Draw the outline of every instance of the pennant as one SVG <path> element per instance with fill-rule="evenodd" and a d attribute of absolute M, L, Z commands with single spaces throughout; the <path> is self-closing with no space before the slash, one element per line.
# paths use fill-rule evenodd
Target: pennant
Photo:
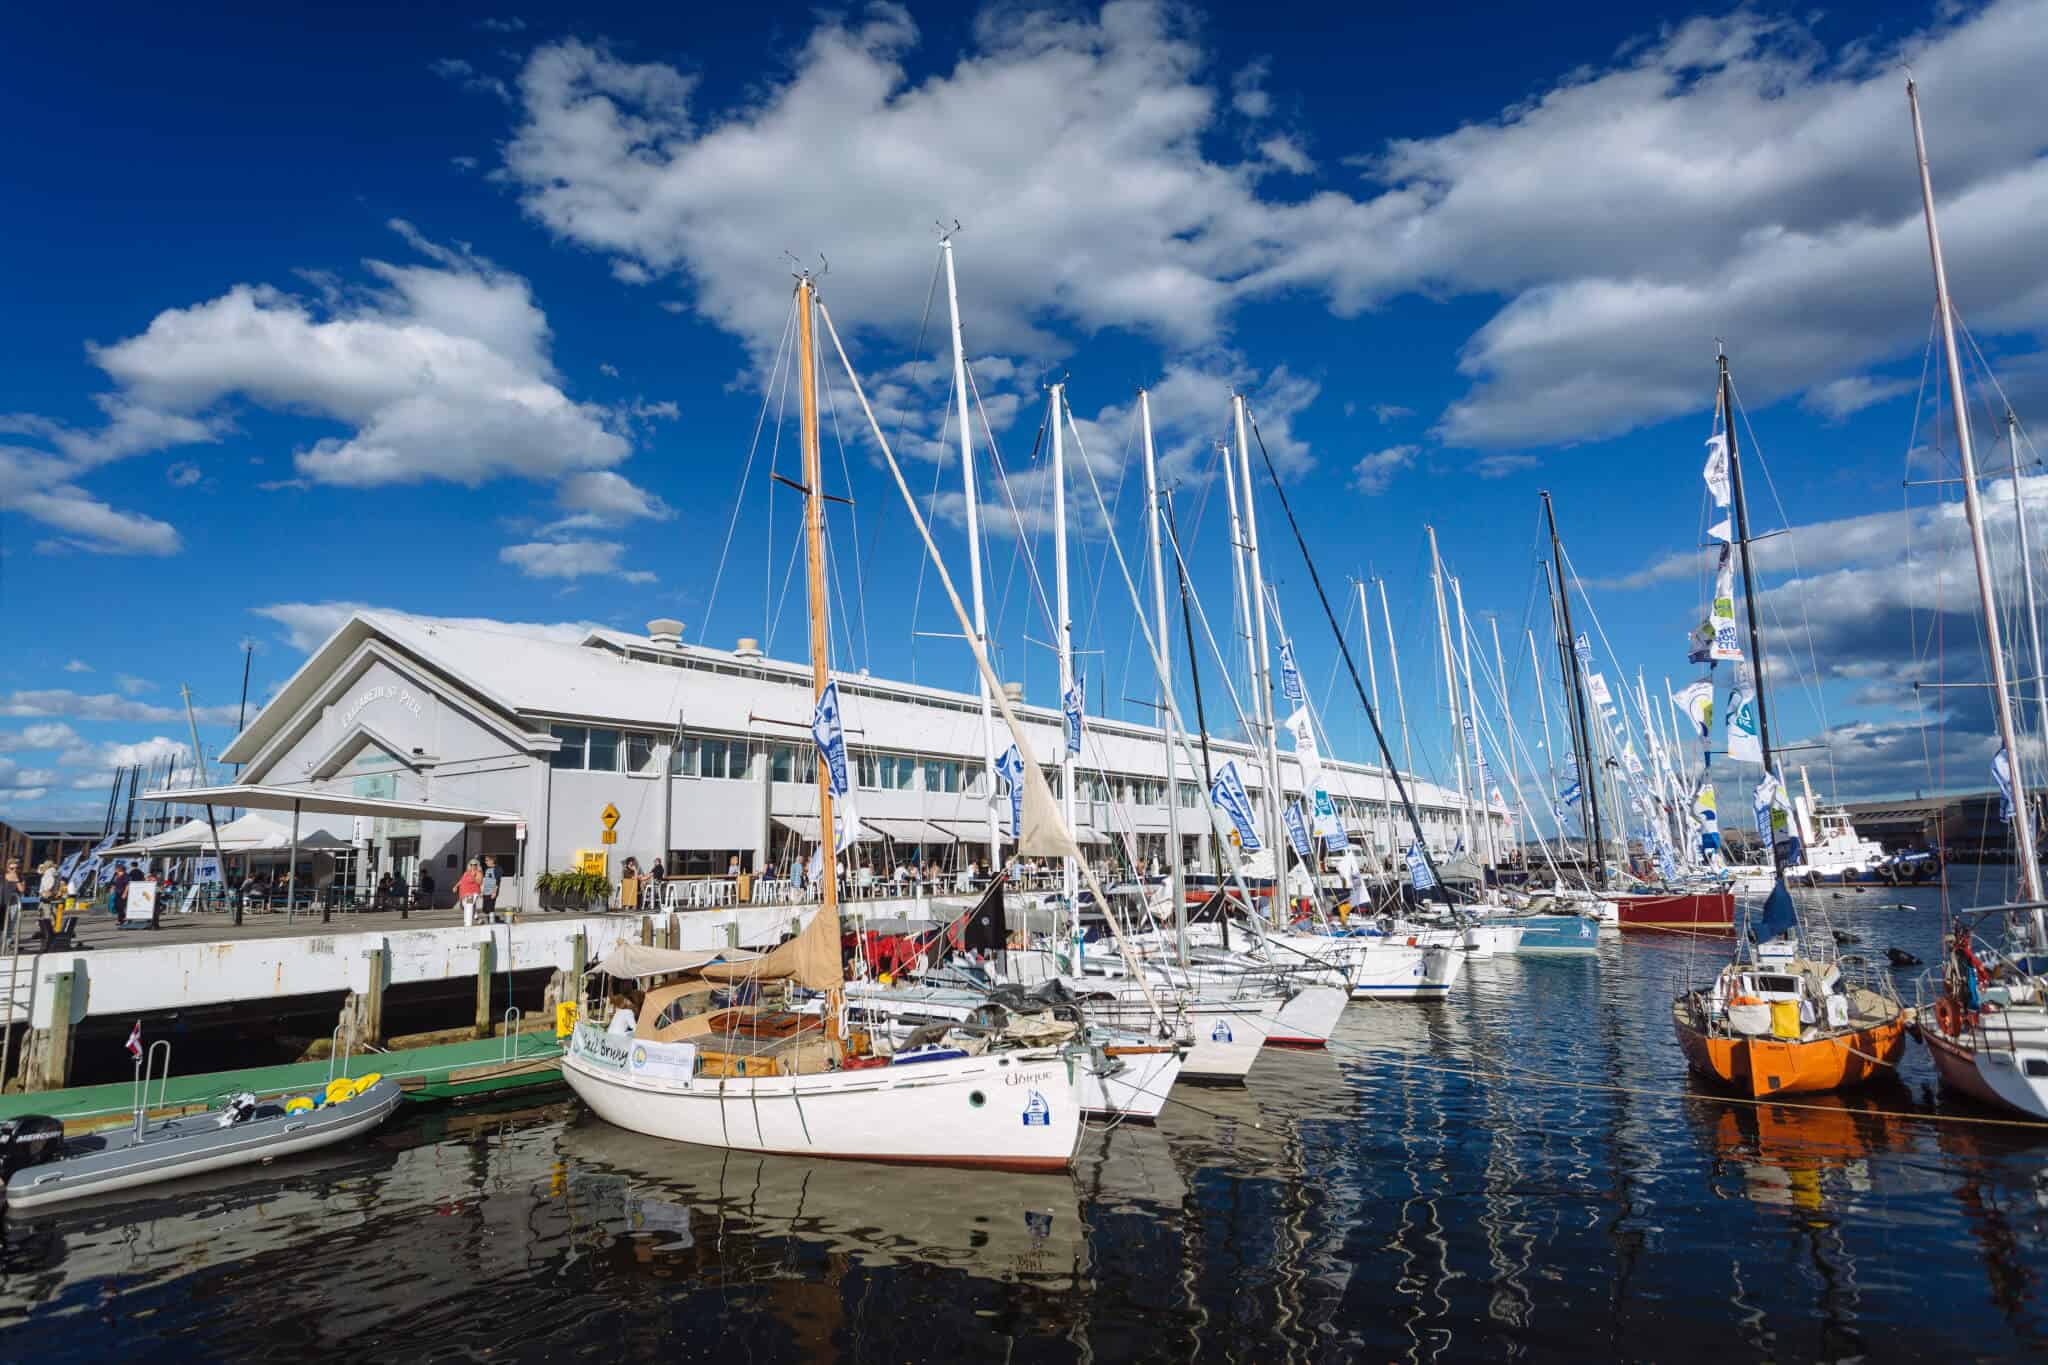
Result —
<path fill-rule="evenodd" d="M 1023 823 L 1022 807 L 1023 803 L 1024 765 L 1017 746 L 1013 743 L 997 758 L 995 766 L 998 777 L 1004 782 L 1008 789 L 1011 811 L 1011 832 L 1013 838 L 1021 838 Z"/>
<path fill-rule="evenodd" d="M 1280 644 L 1281 684 L 1283 698 L 1290 706 L 1299 707 L 1305 705 L 1305 691 L 1296 664 L 1290 641 L 1283 638 Z"/>
<path fill-rule="evenodd" d="M 1330 840 L 1333 847 L 1345 847 L 1344 837 L 1332 798 L 1326 790 L 1319 786 L 1313 790 L 1311 830 L 1316 836 Z"/>
<path fill-rule="evenodd" d="M 1298 802 L 1289 802 L 1283 812 L 1283 821 L 1291 843 L 1298 856 L 1305 862 L 1312 860 L 1312 847 L 1306 825 Z"/>
<path fill-rule="evenodd" d="M 140 1061 L 143 1055 L 142 1034 L 139 1018 L 135 1023 L 126 1044 L 126 1049 L 135 1060 Z"/>
<path fill-rule="evenodd" d="M 1412 886 L 1417 893 L 1426 892 L 1438 884 L 1419 841 L 1410 845 L 1406 854 L 1406 860 L 1410 873 Z"/>
<path fill-rule="evenodd" d="M 1253 817 L 1251 802 L 1233 759 L 1226 762 L 1218 772 L 1210 789 L 1210 800 L 1227 816 L 1236 832 L 1241 848 L 1248 853 L 1259 851 L 1262 847 Z"/>
<path fill-rule="evenodd" d="M 1758 763 L 1763 761 L 1756 709 L 1756 695 L 1753 688 L 1731 688 L 1727 702 L 1727 754 L 1735 761 Z"/>
<path fill-rule="evenodd" d="M 1586 680 L 1588 694 L 1598 706 L 1611 709 L 1614 705 L 1610 691 L 1603 675 L 1596 673 L 1588 673 Z"/>
<path fill-rule="evenodd" d="M 1731 520 L 1724 518 L 1708 527 L 1708 533 L 1711 538 L 1724 544 L 1732 543 L 1733 535 Z"/>
<path fill-rule="evenodd" d="M 1702 679 L 1687 685 L 1672 698 L 1674 705 L 1692 722 L 1700 739 L 1705 742 L 1711 739 L 1714 707 L 1714 687 L 1710 681 Z"/>
<path fill-rule="evenodd" d="M 1294 752 L 1302 769 L 1304 787 L 1316 785 L 1322 770 L 1321 760 L 1315 737 L 1311 712 L 1304 704 L 1294 711 L 1285 722 L 1294 740 Z"/>
<path fill-rule="evenodd" d="M 1992 772 L 2001 797 L 2001 817 L 2007 824 L 2013 820 L 2015 808 L 2009 750 L 2002 746 L 1993 759 Z"/>
<path fill-rule="evenodd" d="M 1076 674 L 1064 696 L 1063 701 L 1066 720 L 1066 743 L 1068 752 L 1077 755 L 1081 753 L 1083 717 L 1085 702 L 1085 678 Z"/>
<path fill-rule="evenodd" d="M 1716 506 L 1724 509 L 1731 504 L 1731 490 L 1727 443 L 1724 435 L 1718 432 L 1705 440 L 1708 452 L 1703 472 L 1703 477 Z"/>
<path fill-rule="evenodd" d="M 1589 638 L 1586 633 L 1581 632 L 1576 639 L 1574 648 L 1582 669 L 1590 670 L 1591 650 Z"/>

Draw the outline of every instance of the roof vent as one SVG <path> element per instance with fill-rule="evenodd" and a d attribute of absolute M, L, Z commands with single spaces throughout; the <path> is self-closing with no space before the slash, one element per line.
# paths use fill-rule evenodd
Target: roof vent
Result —
<path fill-rule="evenodd" d="M 650 642 L 659 647 L 673 649 L 680 647 L 684 623 L 678 620 L 667 618 L 658 618 L 647 622 L 646 629 Z"/>
<path fill-rule="evenodd" d="M 738 641 L 733 652 L 736 658 L 758 659 L 764 656 L 757 637 L 741 637 Z"/>
<path fill-rule="evenodd" d="M 1001 685 L 1004 695 L 1012 705 L 1020 705 L 1024 703 L 1025 689 L 1021 682 L 1007 682 Z"/>

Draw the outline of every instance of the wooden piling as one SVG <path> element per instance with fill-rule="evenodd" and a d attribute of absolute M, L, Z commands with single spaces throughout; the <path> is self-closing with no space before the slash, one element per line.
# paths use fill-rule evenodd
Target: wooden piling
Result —
<path fill-rule="evenodd" d="M 47 978 L 51 991 L 51 1025 L 44 1033 L 36 1068 L 25 1077 L 24 1089 L 36 1091 L 58 1090 L 67 1087 L 72 1057 L 72 1025 L 71 1012 L 75 973 L 67 971 Z"/>
<path fill-rule="evenodd" d="M 385 984 L 388 973 L 389 949 L 383 945 L 366 953 L 369 971 L 367 992 L 364 1001 L 363 1017 L 364 1043 L 375 1046 L 382 1046 L 384 1042 L 383 1013 Z"/>
<path fill-rule="evenodd" d="M 478 969 L 474 1036 L 479 1039 L 493 1037 L 495 1022 L 492 1011 L 492 986 L 495 964 L 495 941 L 487 937 L 478 944 Z"/>
<path fill-rule="evenodd" d="M 640 920 L 640 945 L 646 947 L 654 946 L 654 929 L 651 917 L 642 916 Z"/>

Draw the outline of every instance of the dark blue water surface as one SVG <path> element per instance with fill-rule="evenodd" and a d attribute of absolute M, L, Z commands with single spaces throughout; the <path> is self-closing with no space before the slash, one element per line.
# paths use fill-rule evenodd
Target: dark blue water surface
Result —
<path fill-rule="evenodd" d="M 2048 1130 L 1964 1120 L 1994 1117 L 1941 1100 L 1917 1043 L 1898 1085 L 1800 1107 L 1729 1105 L 1688 1082 L 1669 1022 L 1674 991 L 1711 973 L 1725 947 L 1610 939 L 1596 958 L 1510 958 L 1477 964 L 1447 1003 L 1353 1004 L 1329 1053 L 1269 1053 L 1242 1092 L 1181 1089 L 1159 1126 L 1092 1133 L 1071 1178 L 913 1170 L 720 1155 L 625 1134 L 587 1117 L 565 1093 L 520 1107 L 408 1114 L 369 1145 L 151 1200 L 8 1224 L 0 1257 L 0 1353 L 12 1360 L 271 1357 L 910 1361 L 1130 1359 L 1278 1360 L 2048 1358 Z M 1813 895 L 1874 956 L 1895 944 L 1933 962 L 1940 921 L 1934 892 Z"/>

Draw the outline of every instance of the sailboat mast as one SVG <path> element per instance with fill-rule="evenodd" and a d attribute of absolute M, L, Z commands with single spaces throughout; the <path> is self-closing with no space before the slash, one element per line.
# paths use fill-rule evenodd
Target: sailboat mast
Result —
<path fill-rule="evenodd" d="M 2008 406 L 2006 416 L 2011 464 L 2011 474 L 2025 612 L 2033 663 L 2038 723 L 2045 741 L 2048 741 L 2048 655 L 2044 655 L 2034 588 L 2030 543 L 2028 533 L 2024 491 L 2022 485 L 2016 413 Z"/>
<path fill-rule="evenodd" d="M 814 704 L 822 697 L 829 680 L 829 638 L 824 561 L 824 503 L 817 423 L 816 358 L 814 330 L 814 285 L 807 273 L 799 278 L 797 297 L 798 319 L 798 370 L 800 378 L 800 437 L 806 495 L 805 516 L 807 586 Z M 821 757 L 815 765 L 819 803 L 820 877 L 820 915 L 837 919 L 838 877 L 830 766 Z M 843 991 L 829 991 L 824 1012 L 826 1028 L 836 1053 L 841 1047 L 839 1028 Z"/>
<path fill-rule="evenodd" d="M 1381 603 L 1383 624 L 1386 634 L 1390 657 L 1390 670 L 1393 674 L 1403 746 L 1403 763 L 1405 771 L 1412 774 L 1414 770 L 1411 738 L 1402 677 L 1398 662 L 1397 645 L 1383 579 L 1376 576 L 1374 580 Z"/>
<path fill-rule="evenodd" d="M 1720 402 L 1735 516 L 1737 544 L 1742 566 L 1746 618 L 1751 660 L 1751 675 L 1756 707 L 1761 755 L 1767 778 L 1774 770 L 1760 632 L 1746 506 L 1728 365 L 1725 354 L 1718 356 Z M 1783 868 L 1776 838 L 1771 839 L 1770 853 L 1773 870 L 1782 875 Z"/>
<path fill-rule="evenodd" d="M 1529 814 L 1522 800 L 1518 748 L 1508 694 L 1504 657 L 1496 617 L 1490 617 L 1489 623 L 1496 660 L 1496 676 L 1498 700 L 1516 795 L 1517 805 L 1523 805 L 1523 815 Z M 1527 829 L 1519 846 L 1526 848 Z"/>
<path fill-rule="evenodd" d="M 1532 683 L 1539 705 L 1543 730 L 1547 791 L 1547 798 L 1553 805 L 1553 821 L 1557 824 L 1560 846 L 1565 838 L 1561 818 L 1556 813 L 1556 780 L 1554 754 L 1547 700 L 1541 678 L 1540 657 L 1532 629 L 1525 630 L 1532 665 Z"/>
<path fill-rule="evenodd" d="M 1488 866 L 1498 867 L 1498 857 L 1495 845 L 1490 799 L 1483 764 L 1483 752 L 1470 649 L 1468 618 L 1463 604 L 1461 579 L 1453 577 L 1451 581 L 1457 614 L 1461 661 L 1465 679 L 1467 723 L 1471 731 L 1472 773 L 1479 810 L 1478 818 L 1483 836 Z"/>
<path fill-rule="evenodd" d="M 1448 701 L 1450 706 L 1458 788 L 1460 800 L 1460 827 L 1467 854 L 1475 856 L 1477 851 L 1471 823 L 1470 798 L 1466 769 L 1466 749 L 1462 711 L 1459 699 L 1455 657 L 1450 637 L 1441 563 L 1434 526 L 1426 526 L 1431 555 L 1433 593 L 1439 628 L 1439 643 L 1444 665 Z"/>
<path fill-rule="evenodd" d="M 1165 770 L 1168 835 L 1168 861 L 1177 953 L 1183 965 L 1187 960 L 1185 925 L 1186 896 L 1173 697 L 1171 683 L 1171 652 L 1165 592 L 1161 522 L 1164 512 L 1159 486 L 1148 392 L 1142 389 L 1138 393 L 1146 492 L 1148 547 L 1152 580 L 1155 633 L 1161 658 L 1167 665 L 1167 672 L 1160 680 L 1160 712 Z"/>
<path fill-rule="evenodd" d="M 1269 911 L 1275 925 L 1283 924 L 1287 844 L 1283 831 L 1284 788 L 1278 755 L 1276 714 L 1267 634 L 1265 592 L 1261 565 L 1243 394 L 1233 394 L 1233 414 L 1242 480 L 1245 544 L 1254 631 L 1255 711 L 1262 718 L 1267 758 L 1268 815 L 1266 837 L 1273 856 L 1274 885 Z"/>
<path fill-rule="evenodd" d="M 1966 394 L 1954 331 L 1953 316 L 1936 219 L 1928 160 L 1915 83 L 1909 76 L 1906 86 L 1913 127 L 1925 221 L 1929 244 L 1962 473 L 1962 485 L 1992 673 L 1991 686 L 2001 740 L 2007 755 L 2014 810 L 2013 829 L 2025 899 L 2038 902 L 2046 899 L 2034 835 L 2032 809 L 2026 789 L 2018 729 L 2011 700 L 2001 628 L 1977 482 Z M 2034 912 L 2034 930 L 2038 940 L 2045 938 L 2041 912 Z"/>
<path fill-rule="evenodd" d="M 977 642 L 986 653 L 988 645 L 976 476 L 971 439 L 970 402 L 953 251 L 950 236 L 943 236 L 940 243 L 945 272 L 950 318 L 956 412 L 965 504 L 974 627 Z M 986 680 L 976 677 L 982 728 L 982 742 L 988 809 L 990 864 L 991 876 L 1001 867 L 1001 850 L 991 698 Z"/>
<path fill-rule="evenodd" d="M 1604 890 L 1607 884 L 1604 843 L 1598 789 L 1601 774 L 1592 761 L 1592 736 L 1569 605 L 1562 550 L 1550 494 L 1546 490 L 1541 493 L 1552 550 L 1552 566 L 1546 566 L 1558 619 L 1560 645 L 1574 748 L 1579 764 L 1581 797 L 1586 803 L 1595 889 Z"/>
<path fill-rule="evenodd" d="M 1054 533 L 1055 537 L 1056 635 L 1060 697 L 1063 713 L 1073 684 L 1072 648 L 1067 539 L 1064 443 L 1064 384 L 1053 384 L 1051 391 L 1052 449 Z M 1060 749 L 1063 813 L 1069 829 L 1075 828 L 1076 791 L 1074 753 L 1064 738 Z M 1062 887 L 1066 906 L 1078 917 L 1077 874 L 1072 858 L 1062 858 Z"/>
<path fill-rule="evenodd" d="M 1360 578 L 1357 583 L 1361 617 L 1361 631 L 1367 655 L 1369 687 L 1372 695 L 1372 707 L 1376 714 L 1380 711 L 1380 692 L 1378 684 L 1375 653 L 1370 626 L 1370 617 L 1365 579 Z M 1383 831 L 1376 824 L 1373 830 L 1374 843 L 1378 843 Z M 1385 831 L 1391 845 L 1391 822 Z M 1382 799 L 1382 806 L 1387 805 Z"/>

